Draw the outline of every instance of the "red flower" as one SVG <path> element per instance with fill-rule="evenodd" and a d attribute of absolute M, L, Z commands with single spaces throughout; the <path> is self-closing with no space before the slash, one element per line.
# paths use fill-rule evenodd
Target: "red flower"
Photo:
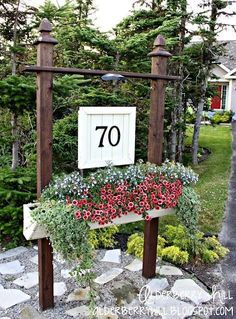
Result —
<path fill-rule="evenodd" d="M 81 217 L 81 213 L 82 212 L 78 211 L 75 213 L 75 217 L 78 219 L 82 218 Z"/>
<path fill-rule="evenodd" d="M 72 202 L 73 207 L 74 206 L 77 206 L 78 202 L 78 201 L 74 199 Z"/>

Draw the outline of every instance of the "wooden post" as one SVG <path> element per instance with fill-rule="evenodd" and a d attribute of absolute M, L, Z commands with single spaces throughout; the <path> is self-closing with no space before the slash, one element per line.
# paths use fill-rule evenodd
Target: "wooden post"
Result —
<path fill-rule="evenodd" d="M 164 134 L 164 116 L 165 94 L 166 81 L 162 80 L 151 80 L 151 104 L 149 122 L 148 152 L 148 161 L 160 165 L 162 162 L 162 158 Z M 143 267 L 142 275 L 146 278 L 151 278 L 155 276 L 156 272 L 157 244 L 159 218 L 156 218 L 150 221 L 145 221 L 144 236 L 144 244 Z M 149 55 L 152 59 L 152 74 L 166 75 L 167 67 L 167 61 L 171 54 L 164 49 L 165 43 L 165 39 L 159 34 L 154 42 L 154 49 Z"/>
<path fill-rule="evenodd" d="M 37 75 L 37 196 L 40 197 L 42 189 L 50 182 L 52 175 L 52 124 L 53 120 L 52 113 L 52 95 L 53 73 L 39 72 Z M 54 307 L 53 292 L 53 259 L 52 248 L 48 239 L 40 239 L 38 242 L 38 257 L 39 279 L 39 303 L 42 310 Z M 40 35 L 36 43 L 37 45 L 37 66 L 53 66 L 53 46 L 58 42 L 49 35 L 52 30 L 52 27 L 50 23 L 47 19 L 43 19 L 39 27 Z"/>

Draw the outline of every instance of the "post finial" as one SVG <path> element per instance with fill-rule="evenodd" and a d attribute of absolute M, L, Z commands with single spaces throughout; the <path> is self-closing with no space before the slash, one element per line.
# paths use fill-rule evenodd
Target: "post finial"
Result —
<path fill-rule="evenodd" d="M 160 56 L 168 58 L 172 56 L 173 55 L 164 49 L 166 43 L 165 39 L 162 35 L 158 35 L 154 41 L 154 47 L 153 51 L 148 54 L 149 57 Z"/>
<path fill-rule="evenodd" d="M 163 46 L 164 47 L 166 43 L 165 39 L 162 35 L 158 35 L 154 41 L 154 46 Z"/>
<path fill-rule="evenodd" d="M 50 34 L 52 30 L 52 25 L 48 19 L 46 18 L 44 18 L 41 22 L 39 28 L 40 35 L 39 37 L 34 44 L 45 43 L 49 43 L 54 45 L 58 43 L 59 42 L 50 35 Z"/>
<path fill-rule="evenodd" d="M 52 25 L 48 19 L 46 18 L 44 18 L 41 22 L 39 27 L 39 31 L 42 32 L 51 32 L 52 30 Z"/>

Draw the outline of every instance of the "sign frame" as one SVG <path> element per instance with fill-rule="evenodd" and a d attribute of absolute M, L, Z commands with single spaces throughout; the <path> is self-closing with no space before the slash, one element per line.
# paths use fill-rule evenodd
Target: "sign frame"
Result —
<path fill-rule="evenodd" d="M 78 125 L 78 168 L 83 169 L 103 167 L 107 166 L 110 161 L 114 166 L 134 164 L 135 156 L 135 141 L 136 119 L 136 107 L 130 106 L 129 107 L 123 106 L 118 107 L 114 106 L 101 107 L 87 106 L 83 106 L 79 108 Z M 92 131 L 96 132 L 96 135 L 92 136 Z M 95 139 L 98 146 L 94 146 Z M 98 124 L 94 127 L 95 122 Z M 119 125 L 123 128 L 120 130 Z M 118 125 L 117 122 L 122 124 Z"/>

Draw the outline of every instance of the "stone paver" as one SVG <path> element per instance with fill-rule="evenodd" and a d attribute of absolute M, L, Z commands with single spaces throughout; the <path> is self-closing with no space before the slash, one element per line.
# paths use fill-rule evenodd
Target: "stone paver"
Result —
<path fill-rule="evenodd" d="M 187 298 L 192 301 L 197 305 L 210 301 L 212 298 L 212 296 L 198 285 L 191 279 L 178 279 L 180 280 L 176 280 L 176 281 L 171 289 L 172 292 L 176 295 L 182 298 Z"/>
<path fill-rule="evenodd" d="M 89 310 L 88 306 L 83 305 L 83 306 L 76 307 L 71 309 L 67 311 L 66 310 L 66 314 L 75 318 L 81 318 L 82 315 L 82 318 L 90 316 L 89 315 Z"/>
<path fill-rule="evenodd" d="M 27 301 L 31 299 L 31 296 L 30 296 L 19 290 L 15 289 L 2 289 L 4 290 L 0 290 L 0 308 L 4 310 L 5 310 L 17 304 Z"/>
<path fill-rule="evenodd" d="M 85 288 L 80 288 L 76 289 L 71 293 L 68 295 L 66 302 L 77 301 L 87 301 L 89 299 L 89 295 L 90 289 L 89 287 Z"/>
<path fill-rule="evenodd" d="M 114 250 L 110 250 L 106 251 L 105 255 L 101 261 L 105 262 L 114 263 L 121 263 L 121 250 L 119 249 L 112 249 Z"/>
<path fill-rule="evenodd" d="M 134 259 L 129 265 L 125 266 L 125 270 L 126 269 L 130 271 L 133 271 L 134 272 L 142 270 L 143 264 L 142 260 L 136 259 Z"/>
<path fill-rule="evenodd" d="M 38 255 L 33 256 L 35 257 L 30 258 L 30 261 L 35 264 L 38 265 Z"/>
<path fill-rule="evenodd" d="M 71 278 L 72 277 L 70 273 L 71 270 L 69 269 L 62 269 L 61 272 L 61 276 L 65 279 Z"/>
<path fill-rule="evenodd" d="M 165 289 L 169 286 L 169 284 L 166 278 L 162 278 L 160 279 L 152 279 L 146 286 L 148 289 L 150 293 L 154 293 L 155 294 L 157 292 L 161 291 Z"/>
<path fill-rule="evenodd" d="M 119 318 L 117 314 L 113 313 L 112 309 L 106 308 L 106 309 L 98 307 L 96 312 L 96 319 L 117 319 Z"/>
<path fill-rule="evenodd" d="M 38 265 L 38 255 L 33 256 L 35 257 L 30 258 L 30 261 L 36 265 Z M 54 262 L 53 264 L 53 268 L 55 269 L 56 268 L 56 264 Z"/>
<path fill-rule="evenodd" d="M 54 296 L 62 296 L 67 290 L 66 284 L 63 282 L 57 282 L 55 283 L 54 284 Z"/>
<path fill-rule="evenodd" d="M 23 308 L 20 313 L 19 319 L 46 319 L 46 317 L 42 315 L 35 309 L 31 306 L 26 306 L 28 307 Z"/>
<path fill-rule="evenodd" d="M 119 268 L 112 268 L 112 269 L 104 273 L 100 276 L 95 279 L 94 282 L 102 285 L 107 283 L 115 278 L 123 272 L 123 269 Z"/>
<path fill-rule="evenodd" d="M 158 274 L 165 276 L 182 276 L 183 274 L 182 270 L 176 267 L 167 265 L 164 265 L 160 267 L 158 265 L 157 270 L 156 268 Z"/>
<path fill-rule="evenodd" d="M 61 264 L 67 263 L 66 262 L 62 257 L 60 254 L 55 254 L 54 256 L 54 260 Z"/>
<path fill-rule="evenodd" d="M 21 265 L 19 261 L 17 260 L 14 261 L 5 263 L 1 263 L 0 266 L 0 274 L 5 275 L 13 275 L 18 274 L 22 272 L 23 272 L 25 267 Z"/>
<path fill-rule="evenodd" d="M 163 319 L 183 319 L 192 315 L 195 307 L 192 305 L 188 303 L 180 301 L 169 296 L 159 295 L 155 295 L 157 296 L 153 296 L 149 297 L 145 304 L 150 311 L 154 314 L 161 315 Z M 150 316 L 151 318 L 155 316 Z"/>
<path fill-rule="evenodd" d="M 8 258 L 15 257 L 24 253 L 28 251 L 28 249 L 24 247 L 20 246 L 19 247 L 8 250 L 4 252 L 0 253 L 0 260 L 2 260 Z"/>
<path fill-rule="evenodd" d="M 144 287 L 148 288 L 145 305 L 149 310 L 153 312 L 153 316 L 160 316 L 164 319 L 183 319 L 192 315 L 195 306 L 189 302 L 192 301 L 196 305 L 210 301 L 212 298 L 210 294 L 198 285 L 191 279 L 180 279 L 176 280 L 171 289 L 172 297 L 166 294 L 166 290 L 169 286 L 169 281 L 165 278 L 156 278 L 149 281 Z M 142 261 L 138 259 L 133 259 L 133 261 L 124 267 L 126 269 L 118 268 L 111 268 L 110 263 L 121 263 L 121 249 L 106 250 L 103 260 L 105 268 L 110 270 L 103 273 L 93 281 L 101 286 L 115 279 L 112 285 L 111 295 L 116 299 L 115 305 L 120 306 L 124 305 L 133 309 L 134 308 L 142 305 L 138 299 L 139 289 L 132 284 L 128 283 L 124 280 L 119 280 L 118 276 L 125 270 L 127 275 L 131 272 L 142 271 Z M 88 301 L 89 287 L 85 288 L 77 288 L 64 299 L 65 305 L 69 306 L 69 302 L 80 302 L 77 307 L 73 304 L 73 308 L 66 311 L 66 315 L 76 318 L 84 318 L 89 317 L 89 309 L 87 305 L 83 305 L 84 302 Z M 5 289 L 0 283 L 0 309 L 5 310 L 18 304 L 30 300 L 31 296 L 18 289 Z M 28 289 L 38 285 L 38 271 L 25 273 L 11 283 L 22 287 Z M 10 262 L 0 263 L 0 274 L 6 275 L 13 275 L 21 273 L 25 270 L 24 262 L 20 263 L 18 259 Z M 22 319 L 46 319 L 45 314 L 41 314 L 31 306 L 25 306 L 18 315 L 17 318 Z M 183 272 L 179 268 L 169 265 L 157 266 L 157 273 L 162 276 L 184 276 Z M 54 296 L 62 296 L 67 292 L 66 280 L 54 283 Z M 118 319 L 117 314 L 107 312 L 107 307 L 105 312 L 101 310 L 97 315 L 96 319 Z M 59 274 L 65 279 L 72 277 L 69 273 L 71 269 L 62 269 Z M 55 255 L 54 259 L 58 263 L 63 264 L 64 260 L 60 260 L 60 255 Z M 38 264 L 38 254 L 31 258 L 31 262 Z M 25 253 L 24 249 L 16 249 L 14 253 Z M 179 298 L 186 298 L 190 301 L 183 301 Z M 12 251 L 9 258 L 15 257 Z M 13 319 L 6 317 L 0 317 L 0 319 Z"/>
<path fill-rule="evenodd" d="M 17 285 L 18 285 L 27 289 L 29 289 L 37 285 L 38 285 L 38 280 L 39 282 L 38 275 L 39 277 L 38 272 L 30 272 L 25 274 L 21 277 L 12 282 Z"/>

